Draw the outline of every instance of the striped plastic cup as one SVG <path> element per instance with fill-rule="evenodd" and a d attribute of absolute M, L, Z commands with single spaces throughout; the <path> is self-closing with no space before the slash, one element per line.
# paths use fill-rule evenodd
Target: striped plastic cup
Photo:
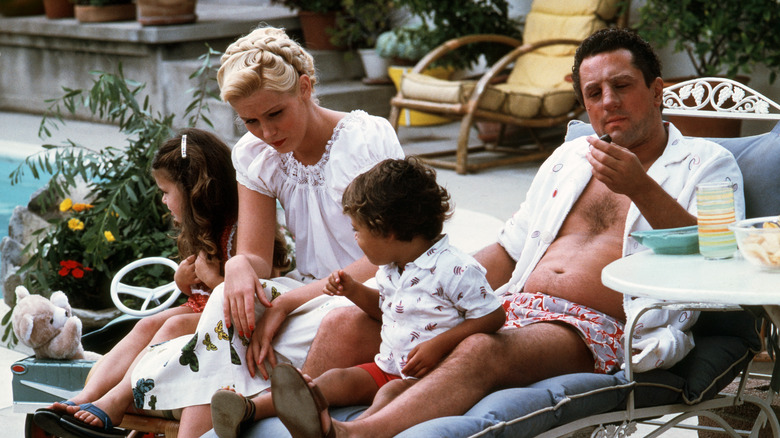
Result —
<path fill-rule="evenodd" d="M 731 183 L 727 182 L 717 182 L 715 183 L 703 183 L 696 186 L 696 193 L 698 216 L 698 232 L 700 253 L 707 259 L 723 259 L 732 257 L 737 249 L 736 239 L 733 231 L 729 230 L 728 225 L 736 221 L 733 191 Z"/>

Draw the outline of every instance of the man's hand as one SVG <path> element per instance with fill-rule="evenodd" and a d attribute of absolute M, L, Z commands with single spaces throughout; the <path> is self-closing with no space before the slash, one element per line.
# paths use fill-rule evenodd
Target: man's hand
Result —
<path fill-rule="evenodd" d="M 612 192 L 629 196 L 646 189 L 649 177 L 637 156 L 629 150 L 621 146 L 588 136 L 587 141 L 591 146 L 587 158 L 592 167 L 593 176 L 608 187 Z"/>
<path fill-rule="evenodd" d="M 402 371 L 404 375 L 412 377 L 421 378 L 429 372 L 439 364 L 444 356 L 449 352 L 448 346 L 437 341 L 437 337 L 433 339 L 423 342 L 414 347 L 407 357 L 407 362 Z"/>

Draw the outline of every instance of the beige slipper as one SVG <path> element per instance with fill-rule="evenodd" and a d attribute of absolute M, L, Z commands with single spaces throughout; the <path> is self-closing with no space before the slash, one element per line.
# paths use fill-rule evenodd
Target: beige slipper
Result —
<path fill-rule="evenodd" d="M 327 438 L 336 437 L 332 424 L 327 434 L 323 432 L 320 413 L 328 409 L 328 404 L 318 387 L 310 387 L 300 372 L 293 366 L 286 364 L 281 364 L 274 368 L 271 378 L 273 402 L 277 415 L 294 438 Z"/>
<path fill-rule="evenodd" d="M 214 393 L 211 399 L 211 412 L 213 428 L 216 434 L 220 438 L 237 438 L 245 427 L 251 425 L 254 421 L 256 409 L 254 404 L 250 399 L 230 390 L 221 389 Z"/>

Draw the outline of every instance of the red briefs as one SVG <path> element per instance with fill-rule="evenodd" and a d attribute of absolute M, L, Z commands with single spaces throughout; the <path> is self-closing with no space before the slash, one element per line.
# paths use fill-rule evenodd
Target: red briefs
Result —
<path fill-rule="evenodd" d="M 380 389 L 383 386 L 387 383 L 393 380 L 399 379 L 402 377 L 384 372 L 382 369 L 381 370 L 375 362 L 371 362 L 357 365 L 357 367 L 365 370 L 369 373 Z"/>
<path fill-rule="evenodd" d="M 610 374 L 618 371 L 624 359 L 622 340 L 624 332 L 624 324 L 610 316 L 585 306 L 574 303 L 561 298 L 539 293 L 519 292 L 505 297 L 502 304 L 507 316 L 504 328 L 517 328 L 540 322 L 550 321 L 566 323 L 577 330 L 594 357 L 594 370 L 598 373 Z"/>

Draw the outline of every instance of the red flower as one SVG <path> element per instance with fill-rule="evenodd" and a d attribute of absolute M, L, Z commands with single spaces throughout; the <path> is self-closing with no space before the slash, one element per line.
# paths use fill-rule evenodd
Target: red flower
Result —
<path fill-rule="evenodd" d="M 75 278 L 79 279 L 83 278 L 85 271 L 91 271 L 92 269 L 84 266 L 80 263 L 72 260 L 65 260 L 59 262 L 62 267 L 58 272 L 59 275 L 64 277 L 70 274 Z"/>

